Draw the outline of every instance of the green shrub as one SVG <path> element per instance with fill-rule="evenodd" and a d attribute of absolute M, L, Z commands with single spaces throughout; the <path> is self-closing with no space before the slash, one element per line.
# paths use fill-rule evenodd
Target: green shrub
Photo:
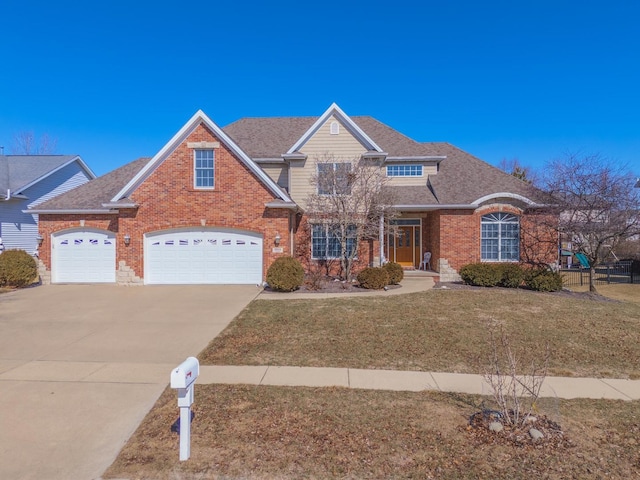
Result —
<path fill-rule="evenodd" d="M 0 287 L 6 286 L 19 288 L 28 286 L 35 282 L 37 274 L 37 265 L 33 257 L 23 250 L 8 250 L 0 254 Z"/>
<path fill-rule="evenodd" d="M 486 263 L 475 263 L 466 265 L 461 268 L 459 273 L 464 283 L 471 285 L 477 286 L 492 287 L 498 285 L 501 280 L 502 276 L 499 265 Z"/>
<path fill-rule="evenodd" d="M 363 270 L 358 274 L 357 279 L 361 287 L 369 289 L 381 289 L 389 284 L 389 276 L 387 272 L 384 268 L 378 267 L 375 268 L 369 267 Z"/>
<path fill-rule="evenodd" d="M 525 285 L 529 288 L 536 291 L 547 292 L 560 291 L 563 286 L 562 277 L 558 272 L 554 272 L 544 268 L 535 268 L 526 272 L 525 277 Z"/>
<path fill-rule="evenodd" d="M 404 276 L 404 271 L 401 265 L 397 263 L 391 262 L 387 262 L 389 263 L 384 264 L 383 268 L 387 273 L 389 277 L 389 284 L 394 285 L 399 284 L 402 280 Z"/>
<path fill-rule="evenodd" d="M 523 269 L 520 264 L 514 263 L 505 263 L 497 265 L 501 275 L 499 286 L 510 288 L 519 288 L 523 284 L 524 278 L 524 273 Z"/>
<path fill-rule="evenodd" d="M 304 280 L 304 270 L 300 262 L 292 257 L 285 256 L 277 258 L 268 269 L 266 280 L 268 284 L 273 290 L 285 292 L 293 291 L 299 288 L 302 284 Z"/>

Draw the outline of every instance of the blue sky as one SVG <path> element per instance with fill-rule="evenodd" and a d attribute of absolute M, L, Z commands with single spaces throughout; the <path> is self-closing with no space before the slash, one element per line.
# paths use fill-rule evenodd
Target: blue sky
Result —
<path fill-rule="evenodd" d="M 600 153 L 640 174 L 640 3 L 631 1 L 462 1 L 330 2 L 272 1 L 201 2 L 129 1 L 89 2 L 8 0 L 0 6 L 2 25 L 0 89 L 0 145 L 10 154 L 14 134 L 30 130 L 57 138 L 57 153 L 79 154 L 99 176 L 140 156 L 153 156 L 199 108 L 221 127 L 245 116 L 320 115 L 334 101 L 349 115 L 370 115 L 419 141 L 447 141 L 493 164 L 517 157 L 522 164 L 537 167 L 568 152 Z"/>

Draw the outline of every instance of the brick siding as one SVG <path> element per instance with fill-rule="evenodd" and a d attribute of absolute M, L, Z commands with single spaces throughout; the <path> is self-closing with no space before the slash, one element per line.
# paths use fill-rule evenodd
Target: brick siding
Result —
<path fill-rule="evenodd" d="M 204 125 L 199 125 L 153 172 L 133 193 L 131 199 L 140 206 L 136 209 L 122 209 L 119 214 L 107 215 L 40 215 L 40 231 L 45 240 L 41 248 L 41 260 L 47 269 L 51 269 L 50 245 L 49 240 L 51 234 L 67 229 L 80 227 L 80 221 L 84 220 L 84 227 L 113 231 L 116 235 L 116 265 L 123 261 L 141 279 L 144 274 L 143 256 L 144 234 L 173 228 L 202 228 L 203 222 L 207 228 L 238 229 L 262 234 L 264 240 L 263 273 L 279 255 L 290 255 L 289 210 L 265 208 L 265 204 L 275 199 L 273 193 L 238 159 L 221 143 L 215 150 L 215 177 L 213 190 L 199 190 L 194 188 L 193 149 L 188 148 L 187 142 L 214 142 L 219 141 Z M 275 235 L 280 234 L 283 253 L 272 253 Z M 129 246 L 124 246 L 124 234 L 132 238 Z"/>

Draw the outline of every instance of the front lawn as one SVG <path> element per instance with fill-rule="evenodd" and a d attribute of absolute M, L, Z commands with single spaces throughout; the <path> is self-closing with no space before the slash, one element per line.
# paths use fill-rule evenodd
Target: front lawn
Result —
<path fill-rule="evenodd" d="M 527 479 L 536 478 L 562 479 L 637 478 L 640 474 L 640 452 L 637 445 L 640 432 L 640 404 L 636 402 L 582 400 L 540 400 L 540 409 L 562 425 L 566 438 L 559 444 L 504 444 L 498 437 L 481 440 L 474 429 L 468 428 L 468 417 L 480 408 L 485 399 L 476 396 L 428 392 L 413 393 L 354 390 L 335 388 L 320 389 L 253 386 L 198 385 L 196 389 L 195 418 L 192 425 L 191 458 L 185 462 L 178 461 L 178 436 L 169 429 L 178 415 L 175 390 L 167 389 L 103 478 L 158 479 L 386 479 Z"/>
<path fill-rule="evenodd" d="M 178 436 L 169 429 L 178 416 L 175 390 L 167 389 L 103 478 L 168 479 L 190 478 L 303 479 L 417 478 L 424 479 L 457 479 L 604 478 L 634 478 L 640 476 L 640 402 L 539 398 L 537 412 L 558 423 L 563 433 L 555 440 L 532 444 L 527 435 L 508 442 L 505 436 L 469 426 L 469 417 L 484 408 L 496 408 L 489 397 L 435 392 L 397 392 L 348 389 L 230 385 L 196 385 L 191 457 L 187 462 L 178 462 Z M 505 325 L 518 352 L 530 358 L 541 359 L 546 341 L 551 345 L 551 362 L 554 373 L 579 375 L 640 376 L 640 304 L 590 299 L 588 295 L 545 294 L 498 289 L 434 291 L 400 296 L 286 301 L 254 301 L 199 357 L 204 364 L 265 364 L 471 372 L 477 373 L 483 358 L 487 356 L 488 325 Z"/>
<path fill-rule="evenodd" d="M 640 378 L 640 304 L 592 299 L 588 294 L 546 294 L 520 290 L 498 289 L 467 289 L 461 290 L 436 290 L 416 294 L 381 297 L 355 297 L 319 300 L 255 300 L 198 356 L 203 364 L 236 365 L 278 365 L 363 368 L 477 373 L 488 357 L 488 325 L 504 325 L 518 351 L 526 357 L 542 359 L 546 342 L 551 348 L 550 375 Z"/>

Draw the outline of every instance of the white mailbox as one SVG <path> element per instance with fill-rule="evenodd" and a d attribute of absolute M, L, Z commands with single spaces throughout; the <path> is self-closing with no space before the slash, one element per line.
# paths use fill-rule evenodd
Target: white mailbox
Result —
<path fill-rule="evenodd" d="M 189 357 L 171 372 L 171 388 L 181 389 L 182 388 L 187 388 L 195 381 L 199 374 L 199 361 L 194 357 Z"/>
<path fill-rule="evenodd" d="M 199 375 L 199 361 L 194 357 L 189 357 L 171 372 L 170 381 L 171 388 L 178 389 L 178 407 L 180 407 L 180 461 L 187 460 L 190 456 L 190 444 L 191 406 L 194 401 L 194 383 Z"/>

